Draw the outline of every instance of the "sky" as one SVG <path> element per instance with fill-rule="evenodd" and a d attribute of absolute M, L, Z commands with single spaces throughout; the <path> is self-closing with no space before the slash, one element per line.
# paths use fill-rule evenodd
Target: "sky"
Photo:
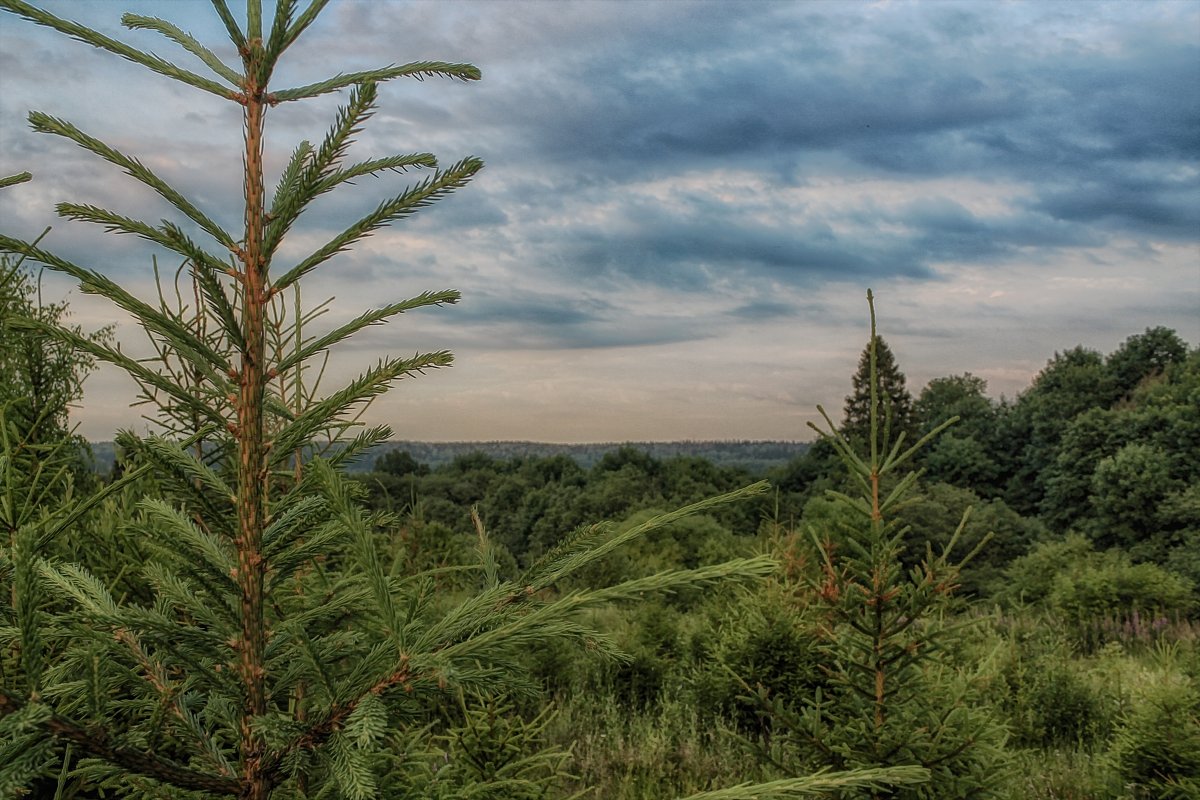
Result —
<path fill-rule="evenodd" d="M 381 87 L 378 109 L 351 150 L 352 160 L 428 150 L 446 165 L 473 154 L 487 165 L 470 185 L 327 263 L 305 288 L 306 303 L 334 299 L 310 331 L 429 289 L 458 288 L 462 303 L 414 312 L 363 334 L 332 354 L 320 388 L 328 391 L 385 355 L 450 349 L 455 366 L 401 382 L 366 413 L 365 420 L 389 423 L 398 439 L 441 441 L 520 439 L 559 442 L 740 439 L 807 440 L 820 403 L 838 420 L 858 358 L 869 336 L 866 289 L 874 289 L 880 327 L 915 395 L 931 378 L 968 372 L 986 379 L 992 397 L 1015 397 L 1056 352 L 1081 344 L 1107 353 L 1148 326 L 1171 326 L 1193 346 L 1200 344 L 1200 2 L 691 2 L 687 0 L 440 2 L 336 0 L 281 61 L 272 85 L 282 89 L 354 70 L 425 60 L 474 63 L 482 81 L 398 80 Z M 87 202 L 152 222 L 173 212 L 147 188 L 64 139 L 32 132 L 24 119 L 31 108 L 62 118 L 144 162 L 231 230 L 241 225 L 241 108 L 16 17 L 0 13 L 0 175 L 31 170 L 34 182 L 0 191 L 0 228 L 30 239 L 52 224 L 43 246 L 154 297 L 152 256 L 169 275 L 179 261 L 146 243 L 54 216 L 57 201 Z M 121 27 L 122 10 L 169 19 L 235 65 L 237 57 L 209 2 L 42 1 L 41 6 L 201 73 L 207 68 L 159 34 Z M 274 265 L 279 272 L 421 176 L 411 173 L 366 180 L 324 197 L 301 219 Z M 267 118 L 267 166 L 271 185 L 299 140 L 320 141 L 348 93 L 274 107 Z M 113 369 L 92 374 L 73 418 L 92 440 L 109 439 L 120 426 L 144 429 L 132 384 Z M 44 293 L 70 302 L 73 322 L 89 329 L 111 323 L 128 353 L 148 354 L 144 333 L 111 306 L 52 275 Z"/>

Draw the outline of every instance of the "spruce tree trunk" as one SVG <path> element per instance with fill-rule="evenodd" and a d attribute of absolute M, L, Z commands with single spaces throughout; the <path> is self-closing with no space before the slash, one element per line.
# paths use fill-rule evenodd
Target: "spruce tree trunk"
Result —
<path fill-rule="evenodd" d="M 242 330 L 244 346 L 241 356 L 237 413 L 238 473 L 237 495 L 239 524 L 237 581 L 241 591 L 241 638 L 238 643 L 240 671 L 245 693 L 241 730 L 240 762 L 243 780 L 242 797 L 248 800 L 267 800 L 271 791 L 268 777 L 262 769 L 263 743 L 252 727 L 253 718 L 266 712 L 264 661 L 265 650 L 262 539 L 266 511 L 264 422 L 262 416 L 265 382 L 265 306 L 267 298 L 266 271 L 262 249 L 264 226 L 264 196 L 262 158 L 263 131 L 266 108 L 264 93 L 256 84 L 258 46 L 246 60 L 245 116 L 245 235 L 240 256 L 242 264 Z"/>

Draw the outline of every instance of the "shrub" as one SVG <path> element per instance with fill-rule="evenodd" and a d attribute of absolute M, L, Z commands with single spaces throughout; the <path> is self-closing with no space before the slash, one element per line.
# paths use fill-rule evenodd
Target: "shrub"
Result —
<path fill-rule="evenodd" d="M 1095 618 L 1135 611 L 1168 615 L 1187 612 L 1192 604 L 1192 585 L 1188 580 L 1154 564 L 1132 564 L 1127 554 L 1116 551 L 1089 558 L 1082 563 L 1068 564 L 1055 576 L 1048 599 L 1050 605 L 1074 623 L 1083 624 Z"/>
<path fill-rule="evenodd" d="M 1174 675 L 1146 687 L 1143 694 L 1123 718 L 1115 734 L 1112 756 L 1117 769 L 1137 800 L 1194 800 L 1200 796 L 1200 695 L 1194 683 Z"/>
<path fill-rule="evenodd" d="M 1076 745 L 1089 745 L 1107 735 L 1108 721 L 1104 705 L 1086 679 L 1066 662 L 1040 660 L 1032 664 L 1032 669 L 1021 676 L 1028 682 L 1017 686 L 1013 702 L 1013 738 L 1019 744 L 1046 748 Z"/>
<path fill-rule="evenodd" d="M 729 720 L 743 733 L 765 739 L 771 731 L 770 718 L 761 714 L 761 703 L 745 697 L 745 684 L 789 708 L 795 708 L 815 694 L 825 681 L 819 666 L 816 637 L 810 627 L 788 607 L 771 598 L 757 599 L 739 605 L 722 623 L 719 635 L 694 675 L 692 687 L 696 703 L 702 714 L 721 716 Z"/>

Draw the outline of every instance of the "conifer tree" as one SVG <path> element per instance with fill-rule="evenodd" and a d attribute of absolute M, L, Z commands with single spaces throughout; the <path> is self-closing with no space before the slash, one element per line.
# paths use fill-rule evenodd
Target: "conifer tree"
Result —
<path fill-rule="evenodd" d="M 906 387 L 906 378 L 899 368 L 892 352 L 882 337 L 877 337 L 868 342 L 860 357 L 857 369 L 852 379 L 852 394 L 847 396 L 841 430 L 842 434 L 859 448 L 866 447 L 871 429 L 872 397 L 879 396 L 881 405 L 880 418 L 882 422 L 878 430 L 881 441 L 869 443 L 872 447 L 881 446 L 882 441 L 891 441 L 902 432 L 911 439 L 915 430 L 913 398 Z M 875 368 L 872 373 L 872 352 L 874 350 Z"/>
<path fill-rule="evenodd" d="M 14 320 L 20 331 L 49 337 L 128 372 L 157 407 L 162 434 L 119 436 L 132 466 L 110 492 L 141 478 L 154 484 L 131 521 L 146 556 L 128 563 L 150 589 L 150 603 L 117 595 L 85 566 L 55 557 L 50 544 L 71 532 L 82 510 L 95 500 L 46 507 L 21 523 L 0 555 L 0 666 L 0 796 L 23 796 L 37 778 L 57 776 L 98 792 L 136 798 L 329 798 L 422 797 L 423 788 L 404 777 L 433 747 L 428 718 L 448 697 L 530 689 L 519 656 L 543 642 L 568 639 L 616 656 L 614 643 L 579 617 L 582 610 L 659 591 L 768 574 L 775 563 L 763 556 L 637 578 L 614 586 L 558 591 L 564 580 L 641 535 L 688 516 L 765 490 L 761 483 L 620 529 L 604 524 L 579 529 L 512 581 L 500 578 L 494 547 L 480 524 L 473 590 L 451 598 L 438 595 L 436 569 L 406 573 L 380 549 L 388 515 L 365 513 L 340 467 L 390 435 L 387 427 L 355 428 L 356 412 L 399 379 L 451 364 L 446 351 L 383 360 L 341 388 L 318 397 L 304 371 L 361 329 L 418 309 L 457 303 L 457 291 L 436 291 L 374 309 L 321 334 L 308 332 L 313 313 L 300 308 L 299 287 L 306 277 L 365 237 L 464 186 L 483 165 L 472 157 L 441 168 L 431 154 L 392 155 L 347 163 L 348 148 L 376 106 L 378 84 L 400 77 L 480 78 L 470 64 L 421 62 L 351 73 L 291 89 L 271 86 L 276 66 L 328 3 L 278 0 L 272 20 L 264 17 L 261 0 L 248 0 L 243 21 L 222 0 L 211 0 L 242 62 L 231 66 L 181 28 L 155 17 L 125 14 L 125 27 L 162 34 L 213 73 L 206 76 L 18 0 L 0 0 L 1 8 L 238 105 L 243 114 L 244 229 L 233 233 L 141 162 L 66 121 L 41 112 L 29 114 L 33 130 L 73 141 L 156 192 L 203 237 L 195 240 L 178 220 L 151 224 L 84 203 L 61 202 L 60 215 L 145 239 L 180 256 L 195 295 L 191 305 L 144 301 L 96 269 L 69 261 L 26 241 L 0 234 L 0 248 L 77 279 L 83 291 L 103 296 L 135 318 L 155 343 L 158 357 L 147 362 L 43 319 Z M 357 178 L 412 168 L 430 172 L 303 258 L 278 265 L 283 240 L 316 197 Z M 351 91 L 324 140 L 299 143 L 269 198 L 262 169 L 266 109 L 344 89 Z M 781 781 L 764 790 L 730 789 L 720 797 L 791 795 L 826 785 L 871 785 L 914 778 L 912 771 L 877 771 Z M 315 456 L 320 439 L 338 439 L 340 447 Z M 517 774 L 512 785 L 530 788 L 532 779 Z"/>
<path fill-rule="evenodd" d="M 907 532 L 896 514 L 911 499 L 918 473 L 901 471 L 919 450 L 957 419 L 947 420 L 910 447 L 904 434 L 884 436 L 887 381 L 880 377 L 882 339 L 875 335 L 873 296 L 868 290 L 872 336 L 860 385 L 867 399 L 862 450 L 818 407 L 829 429 L 812 428 L 838 451 L 851 476 L 856 493 L 827 492 L 834 505 L 823 528 L 809 527 L 811 562 L 817 566 L 800 592 L 799 612 L 817 639 L 823 686 L 807 701 L 789 704 L 761 687 L 749 687 L 776 734 L 768 741 L 756 744 L 764 756 L 792 774 L 819 768 L 849 769 L 912 765 L 928 769 L 929 781 L 909 787 L 878 787 L 835 793 L 840 798 L 951 800 L 993 796 L 1002 764 L 1003 727 L 976 704 L 969 676 L 961 675 L 944 655 L 948 645 L 961 640 L 962 630 L 944 620 L 962 568 L 985 542 L 957 561 L 951 557 L 965 528 L 970 509 L 941 552 L 927 551 L 923 560 L 906 575 L 900 561 Z"/>

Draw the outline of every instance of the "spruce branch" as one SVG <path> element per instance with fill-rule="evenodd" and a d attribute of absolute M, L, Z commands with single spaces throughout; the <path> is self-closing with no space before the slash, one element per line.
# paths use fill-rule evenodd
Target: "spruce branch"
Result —
<path fill-rule="evenodd" d="M 238 588 L 232 576 L 236 574 L 236 554 L 228 548 L 228 541 L 223 541 L 201 529 L 183 513 L 161 500 L 145 499 L 138 505 L 146 516 L 147 522 L 154 523 L 157 532 L 167 535 L 175 548 L 185 548 L 194 558 L 187 561 L 192 569 L 202 570 L 221 595 L 236 596 Z"/>
<path fill-rule="evenodd" d="M 246 46 L 246 38 L 229 8 L 225 0 L 211 0 L 212 5 L 225 26 L 231 40 L 235 47 L 240 51 L 244 50 Z"/>
<path fill-rule="evenodd" d="M 35 697 L 42 692 L 42 674 L 46 665 L 46 655 L 43 641 L 42 628 L 43 621 L 41 609 L 46 600 L 35 577 L 36 532 L 33 526 L 23 526 L 15 532 L 9 555 L 13 569 L 12 589 L 13 595 L 13 608 L 19 633 L 20 657 L 28 694 Z"/>
<path fill-rule="evenodd" d="M 140 440 L 143 452 L 163 468 L 180 476 L 183 480 L 210 499 L 214 508 L 219 508 L 223 505 L 228 509 L 235 498 L 234 489 L 201 459 L 177 443 L 155 436 L 151 436 Z M 195 433 L 202 442 L 217 430 L 211 426 L 207 426 Z"/>
<path fill-rule="evenodd" d="M 127 13 L 122 16 L 122 24 L 132 30 L 140 29 L 151 30 L 158 32 L 175 42 L 198 58 L 217 74 L 238 89 L 242 88 L 242 76 L 234 70 L 226 65 L 210 50 L 199 42 L 192 36 L 171 23 L 155 17 Z"/>
<path fill-rule="evenodd" d="M 354 243 L 396 220 L 407 216 L 464 186 L 483 166 L 483 162 L 476 158 L 467 158 L 444 171 L 438 173 L 391 200 L 383 202 L 370 214 L 364 217 L 275 281 L 272 291 L 278 291 L 290 285 L 336 254 L 346 250 Z"/>
<path fill-rule="evenodd" d="M 442 62 L 415 62 L 409 64 L 353 73 L 343 73 L 324 81 L 303 86 L 271 93 L 270 98 L 275 102 L 294 101 L 340 90 L 349 86 L 370 82 L 381 82 L 401 77 L 413 77 L 419 80 L 428 77 L 447 77 L 464 81 L 479 80 L 482 76 L 477 67 L 467 64 L 458 64 Z"/>
<path fill-rule="evenodd" d="M 0 188 L 5 188 L 14 185 L 30 181 L 32 180 L 32 174 L 26 171 L 16 174 L 0 178 Z"/>
<path fill-rule="evenodd" d="M 129 470 L 118 479 L 111 482 L 99 490 L 88 495 L 78 502 L 72 503 L 62 512 L 41 523 L 42 529 L 36 544 L 36 550 L 40 552 L 65 531 L 72 529 L 88 514 L 101 506 L 107 500 L 123 491 L 150 472 L 150 467 L 146 465 Z"/>
<path fill-rule="evenodd" d="M 354 86 L 348 105 L 339 109 L 333 126 L 318 149 L 303 161 L 303 169 L 292 179 L 292 162 L 286 170 L 275 195 L 277 203 L 273 203 L 273 218 L 264 234 L 264 252 L 273 253 L 278 243 L 311 201 L 320 194 L 320 181 L 343 158 L 355 135 L 361 131 L 361 126 L 372 114 L 377 93 L 375 84 L 369 82 Z M 302 151 L 304 142 L 293 155 L 293 163 Z"/>
<path fill-rule="evenodd" d="M 446 350 L 428 354 L 418 354 L 410 358 L 390 358 L 382 360 L 377 366 L 365 372 L 345 387 L 309 407 L 300 414 L 276 436 L 270 452 L 270 463 L 274 465 L 287 458 L 298 447 L 321 431 L 336 423 L 340 417 L 355 406 L 364 403 L 385 392 L 395 380 L 431 369 L 449 367 L 453 357 Z"/>
<path fill-rule="evenodd" d="M 295 20 L 287 29 L 279 52 L 288 47 L 309 27 L 330 0 L 312 0 L 309 5 Z"/>
<path fill-rule="evenodd" d="M 60 18 L 20 0 L 0 0 L 0 9 L 12 12 L 40 25 L 52 28 L 86 44 L 111 52 L 131 61 L 142 65 L 158 73 L 209 92 L 226 99 L 236 99 L 236 93 L 213 81 L 179 67 L 152 53 L 144 52 L 70 20 Z"/>
<path fill-rule="evenodd" d="M 66 218 L 103 225 L 110 232 L 135 234 L 181 255 L 192 264 L 192 271 L 200 285 L 208 306 L 222 323 L 222 332 L 239 345 L 241 333 L 231 304 L 216 276 L 230 273 L 230 267 L 214 255 L 198 246 L 174 223 L 164 219 L 159 229 L 142 222 L 95 206 L 63 202 L 56 206 L 57 213 Z"/>
<path fill-rule="evenodd" d="M 219 277 L 220 273 L 215 267 L 216 262 L 208 263 L 205 258 L 207 254 L 197 248 L 169 223 L 164 223 L 164 230 L 169 232 L 179 248 L 188 253 L 193 275 L 198 284 L 206 307 L 214 314 L 221 325 L 221 331 L 229 340 L 233 347 L 240 350 L 244 348 L 244 339 L 231 301 Z"/>
<path fill-rule="evenodd" d="M 578 537 L 566 550 L 556 554 L 556 558 L 551 561 L 541 561 L 520 577 L 519 583 L 530 586 L 534 592 L 550 586 L 610 553 L 621 545 L 692 515 L 703 513 L 713 508 L 764 494 L 769 490 L 769 484 L 763 480 L 749 486 L 723 494 L 711 497 L 667 513 L 659 514 L 606 538 Z"/>
<path fill-rule="evenodd" d="M 403 652 L 404 643 L 401 637 L 400 617 L 397 611 L 387 577 L 382 567 L 376 550 L 372 527 L 349 495 L 347 486 L 331 469 L 326 463 L 319 459 L 313 462 L 312 468 L 321 473 L 317 476 L 324 481 L 329 491 L 331 510 L 340 526 L 348 533 L 353 546 L 353 554 L 357 558 L 360 578 L 364 580 L 371 593 L 375 612 L 379 617 L 385 633 L 397 647 L 398 652 Z"/>
<path fill-rule="evenodd" d="M 166 338 L 194 365 L 202 369 L 210 379 L 220 380 L 219 374 L 229 372 L 230 362 L 178 320 L 138 299 L 107 277 L 95 271 L 81 267 L 50 253 L 0 234 L 0 246 L 25 255 L 56 271 L 67 274 L 79 281 L 81 291 L 105 297 L 138 319 L 145 328 Z"/>
<path fill-rule="evenodd" d="M 265 558 L 271 559 L 291 542 L 295 537 L 303 534 L 306 530 L 301 526 L 313 526 L 314 521 L 318 521 L 324 518 L 330 501 L 322 495 L 308 494 L 293 502 L 284 501 L 275 505 L 275 511 L 263 534 L 263 553 Z"/>
<path fill-rule="evenodd" d="M 365 691 L 349 700 L 333 704 L 305 727 L 303 732 L 283 746 L 266 755 L 263 761 L 263 771 L 270 775 L 278 775 L 285 758 L 297 751 L 311 751 L 323 745 L 342 725 L 368 695 L 380 695 L 398 686 L 408 685 L 414 678 L 407 665 L 407 659 L 402 658 L 396 669 L 377 680 Z"/>
<path fill-rule="evenodd" d="M 271 226 L 278 224 L 274 221 L 280 219 L 284 216 L 284 202 L 293 202 L 294 195 L 299 189 L 299 182 L 315 152 L 312 145 L 309 141 L 305 140 L 299 143 L 293 151 L 276 187 L 269 210 L 268 215 L 272 221 Z"/>
<path fill-rule="evenodd" d="M 187 439 L 187 443 L 171 441 L 155 436 L 140 438 L 126 431 L 119 432 L 116 438 L 117 444 L 146 467 L 151 467 L 163 477 L 173 477 L 181 500 L 185 502 L 189 510 L 205 521 L 206 529 L 230 536 L 234 535 L 230 514 L 232 494 L 229 488 L 219 489 L 225 483 L 218 478 L 211 483 L 206 473 L 215 475 L 200 456 L 193 455 L 189 448 L 199 443 L 212 441 L 212 434 L 219 429 L 211 425 L 203 425 Z"/>
<path fill-rule="evenodd" d="M 62 202 L 56 205 L 56 212 L 59 216 L 75 221 L 87 222 L 103 226 L 107 232 L 133 234 L 173 251 L 189 259 L 221 271 L 229 270 L 219 258 L 201 249 L 189 240 L 175 224 L 162 219 L 162 227 L 156 228 L 149 224 L 93 205 Z"/>
<path fill-rule="evenodd" d="M 360 177 L 371 176 L 384 171 L 404 172 L 410 168 L 437 168 L 436 157 L 428 153 L 417 153 L 389 156 L 360 162 L 346 168 L 328 173 L 316 186 L 317 194 L 325 193 L 342 183 L 351 182 Z"/>
<path fill-rule="evenodd" d="M 42 720 L 40 726 L 45 732 L 65 743 L 71 743 L 86 754 L 100 759 L 135 774 L 145 776 L 174 787 L 231 796 L 238 795 L 241 785 L 237 779 L 198 771 L 147 751 L 143 746 L 122 744 L 108 732 L 92 728 L 61 715 L 51 713 Z M 27 706 L 26 702 L 0 689 L 0 717 L 18 712 Z"/>
<path fill-rule="evenodd" d="M 158 373 L 126 355 L 119 350 L 96 342 L 75 332 L 30 320 L 14 320 L 9 323 L 16 329 L 34 331 L 63 342 L 75 349 L 85 353 L 100 361 L 111 364 L 121 369 L 143 385 L 152 387 L 171 397 L 187 410 L 195 412 L 198 417 L 222 427 L 227 422 L 221 412 L 208 406 L 193 394 Z M 7 237 L 0 236 L 0 248 Z"/>
<path fill-rule="evenodd" d="M 147 582 L 156 592 L 160 603 L 172 608 L 214 632 L 223 640 L 231 638 L 239 628 L 238 611 L 235 603 L 195 569 L 191 569 L 186 577 L 173 571 L 162 563 L 149 563 L 141 570 Z M 176 650 L 178 659 L 192 662 L 192 680 L 221 692 L 236 692 L 237 688 L 203 667 L 200 658 L 184 657 L 183 651 Z M 151 548 L 156 552 L 178 561 L 179 554 L 161 546 Z"/>
<path fill-rule="evenodd" d="M 124 155 L 97 139 L 83 132 L 70 123 L 41 112 L 30 112 L 29 122 L 35 131 L 61 136 L 94 153 L 109 162 L 124 169 L 127 174 L 147 185 L 232 252 L 238 252 L 238 245 L 232 237 L 204 214 L 182 195 L 135 158 Z M 1 4 L 11 0 L 0 0 Z"/>
<path fill-rule="evenodd" d="M 581 607 L 613 602 L 641 599 L 648 593 L 670 594 L 681 588 L 711 585 L 717 583 L 727 583 L 731 580 L 759 580 L 777 572 L 780 563 L 771 556 L 757 556 L 750 558 L 734 559 L 720 563 L 689 569 L 668 570 L 589 592 L 576 598 L 573 603 Z"/>
<path fill-rule="evenodd" d="M 271 557 L 271 573 L 268 578 L 268 588 L 273 589 L 293 578 L 292 573 L 316 559 L 326 556 L 340 544 L 344 544 L 353 537 L 341 520 L 331 520 L 318 525 L 307 520 L 304 530 L 295 532 L 303 533 L 304 537 L 281 549 Z"/>
<path fill-rule="evenodd" d="M 334 469 L 343 469 L 356 461 L 358 457 L 367 452 L 376 445 L 389 441 L 392 437 L 392 431 L 388 425 L 378 425 L 360 430 L 351 440 L 341 440 L 338 444 L 336 451 L 330 453 L 325 456 Z"/>
<path fill-rule="evenodd" d="M 311 182 L 318 176 L 323 175 L 344 156 L 356 135 L 362 131 L 361 126 L 373 115 L 377 96 L 377 83 L 366 81 L 353 86 L 348 104 L 338 110 L 334 124 L 317 150 L 306 172 L 306 178 Z"/>
<path fill-rule="evenodd" d="M 363 329 L 367 327 L 386 323 L 390 318 L 405 312 L 424 307 L 458 303 L 462 296 L 457 290 L 443 290 L 436 292 L 426 292 L 413 298 L 366 312 L 347 323 L 307 344 L 300 350 L 290 355 L 277 364 L 275 369 L 280 372 L 284 372 L 311 359 L 315 355 L 326 350 Z"/>
<path fill-rule="evenodd" d="M 271 30 L 265 45 L 264 62 L 271 65 L 275 64 L 286 45 L 286 35 L 293 22 L 293 17 L 296 5 L 296 0 L 277 0 L 272 22 Z M 260 75 L 259 85 L 264 85 L 266 75 Z"/>

